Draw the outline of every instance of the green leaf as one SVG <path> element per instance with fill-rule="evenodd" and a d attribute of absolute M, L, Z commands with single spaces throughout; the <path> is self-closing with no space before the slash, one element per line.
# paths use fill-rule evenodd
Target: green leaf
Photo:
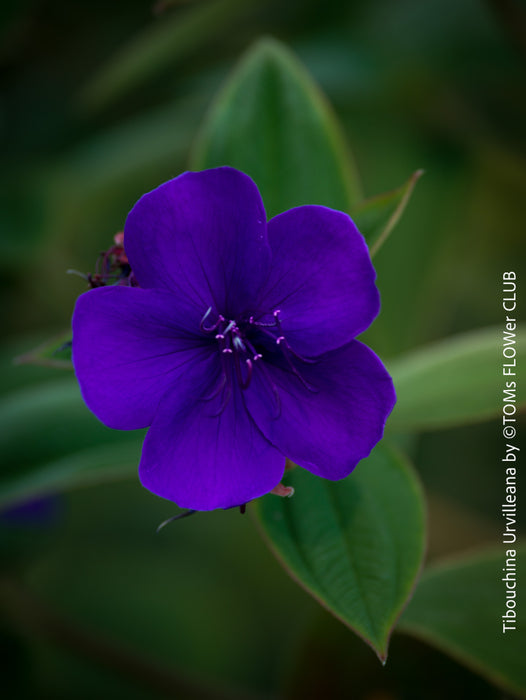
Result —
<path fill-rule="evenodd" d="M 124 46 L 119 48 L 109 63 L 102 68 L 82 91 L 80 95 L 80 104 L 83 110 L 97 111 L 105 108 L 123 96 L 138 88 L 147 81 L 208 42 L 218 31 L 230 29 L 233 23 L 246 7 L 245 0 L 215 0 L 214 2 L 198 3 L 196 7 L 189 9 L 183 14 L 178 12 L 172 16 L 160 18 L 143 32 Z"/>
<path fill-rule="evenodd" d="M 74 489 L 106 482 L 132 478 L 137 475 L 137 468 L 140 457 L 140 442 L 128 436 L 127 440 L 115 444 L 101 445 L 77 451 L 52 461 L 34 464 L 30 470 L 24 470 L 15 477 L 0 480 L 0 507 L 21 503 L 35 498 L 65 492 Z"/>
<path fill-rule="evenodd" d="M 14 360 L 14 364 L 31 364 L 62 369 L 72 369 L 71 354 L 71 345 L 72 337 L 71 330 L 68 330 L 39 345 L 33 349 L 18 356 Z"/>
<path fill-rule="evenodd" d="M 268 495 L 256 503 L 255 510 L 271 548 L 293 578 L 330 611 L 359 635 L 374 649 L 381 660 L 385 662 L 390 634 L 413 589 L 423 559 L 425 522 L 423 496 L 418 481 L 409 465 L 394 450 L 378 445 L 369 458 L 363 461 L 352 475 L 339 482 L 325 481 L 301 469 L 286 474 L 285 482 L 296 489 L 291 499 Z"/>
<path fill-rule="evenodd" d="M 364 200 L 353 207 L 350 213 L 357 226 L 366 239 L 372 256 L 376 254 L 397 224 L 407 205 L 417 182 L 424 173 L 424 170 L 417 170 L 401 187 Z"/>
<path fill-rule="evenodd" d="M 340 128 L 326 100 L 305 70 L 288 50 L 275 40 L 265 39 L 255 45 L 243 58 L 217 99 L 203 128 L 195 148 L 192 167 L 199 170 L 228 164 L 243 171 L 253 178 L 261 192 L 269 218 L 292 207 L 305 204 L 319 204 L 346 211 L 361 198 L 360 187 Z"/>
<path fill-rule="evenodd" d="M 6 396 L 0 403 L 0 422 L 2 429 L 0 436 L 0 450 L 2 454 L 3 467 L 0 473 L 0 505 L 4 507 L 23 500 L 52 492 L 59 492 L 84 484 L 111 479 L 133 473 L 139 460 L 143 432 L 113 431 L 99 422 L 83 403 L 79 389 L 74 378 L 21 390 Z"/>
<path fill-rule="evenodd" d="M 477 554 L 465 559 L 430 567 L 423 575 L 413 599 L 401 619 L 399 629 L 428 642 L 457 659 L 497 684 L 526 698 L 526 665 L 524 661 L 524 651 L 526 647 L 526 608 L 517 599 L 517 611 L 516 631 L 502 632 L 502 615 L 506 614 L 506 588 L 502 578 L 507 575 L 511 580 L 514 576 L 504 572 L 506 565 L 506 546 L 510 549 L 517 545 L 503 545 L 500 549 Z M 517 552 L 518 567 L 520 571 L 526 562 L 526 550 L 522 546 Z"/>
<path fill-rule="evenodd" d="M 517 381 L 515 376 L 503 377 L 502 364 L 508 361 L 502 356 L 503 342 L 503 327 L 496 326 L 452 337 L 410 353 L 387 364 L 393 378 L 398 398 L 397 404 L 387 423 L 387 427 L 392 430 L 433 429 L 483 420 L 501 414 L 506 380 Z M 526 343 L 525 326 L 518 325 L 515 344 L 517 367 L 526 362 Z M 517 382 L 516 404 L 517 410 L 526 404 L 526 384 Z"/>

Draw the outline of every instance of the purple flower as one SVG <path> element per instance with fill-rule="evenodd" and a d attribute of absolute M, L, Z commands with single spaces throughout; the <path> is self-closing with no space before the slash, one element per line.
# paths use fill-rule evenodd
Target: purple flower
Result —
<path fill-rule="evenodd" d="M 348 215 L 322 206 L 302 206 L 280 214 L 267 223 L 261 196 L 251 178 L 231 168 L 224 167 L 197 173 L 187 172 L 143 196 L 130 212 L 125 225 L 125 251 L 139 287 L 110 286 L 88 291 L 78 299 L 73 318 L 73 361 L 85 402 L 100 420 L 111 428 L 127 430 L 151 426 L 145 439 L 139 470 L 143 486 L 184 508 L 207 510 L 241 505 L 272 490 L 282 479 L 286 457 L 317 475 L 334 480 L 346 477 L 382 437 L 385 421 L 396 400 L 391 379 L 375 354 L 354 338 L 368 327 L 379 311 L 379 297 L 367 246 Z"/>

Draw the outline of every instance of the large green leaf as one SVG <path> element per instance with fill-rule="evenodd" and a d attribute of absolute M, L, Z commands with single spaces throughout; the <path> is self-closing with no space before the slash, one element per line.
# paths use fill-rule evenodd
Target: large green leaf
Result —
<path fill-rule="evenodd" d="M 526 610 L 520 599 L 521 590 L 517 587 L 516 629 L 503 632 L 502 616 L 506 614 L 506 584 L 501 580 L 507 575 L 510 581 L 517 580 L 520 586 L 520 578 L 511 566 L 511 556 L 506 567 L 506 549 L 513 549 L 516 545 L 502 545 L 501 549 L 473 555 L 468 558 L 430 567 L 423 575 L 413 599 L 401 619 L 399 628 L 443 650 L 499 685 L 526 697 L 526 665 L 523 660 L 526 647 Z M 526 559 L 526 548 L 518 549 L 516 566 L 522 569 Z"/>
<path fill-rule="evenodd" d="M 503 327 L 491 327 L 440 341 L 388 363 L 388 367 L 393 377 L 398 398 L 395 408 L 387 423 L 389 429 L 398 430 L 431 429 L 478 421 L 493 417 L 502 412 L 505 384 L 507 380 L 516 381 L 517 376 L 503 376 L 503 363 L 511 362 L 503 357 Z M 518 326 L 515 343 L 517 367 L 526 362 L 526 343 L 525 326 Z M 526 384 L 517 382 L 515 407 L 519 408 L 526 404 Z"/>
<path fill-rule="evenodd" d="M 0 402 L 0 421 L 2 428 L 0 439 L 3 467 L 0 473 L 0 505 L 4 506 L 46 493 L 63 491 L 81 484 L 102 481 L 133 473 L 139 461 L 142 432 L 131 433 L 111 430 L 98 421 L 84 405 L 74 378 L 57 382 L 51 382 L 9 394 Z"/>
<path fill-rule="evenodd" d="M 378 445 L 369 458 L 363 461 L 353 474 L 340 482 L 327 482 L 301 469 L 288 473 L 285 482 L 295 488 L 295 495 L 290 499 L 268 495 L 256 503 L 255 508 L 260 523 L 272 549 L 290 574 L 295 579 L 322 604 L 372 646 L 382 661 L 386 660 L 389 638 L 396 621 L 413 589 L 422 561 L 425 546 L 424 541 L 425 520 L 423 498 L 419 484 L 411 468 L 396 452 Z"/>
<path fill-rule="evenodd" d="M 140 443 L 135 439 L 129 438 L 116 444 L 101 445 L 76 451 L 57 459 L 32 465 L 31 469 L 24 470 L 11 479 L 7 478 L 0 481 L 0 506 L 21 503 L 35 498 L 64 492 L 76 488 L 112 481 L 136 477 L 140 453 Z"/>
<path fill-rule="evenodd" d="M 360 189 L 343 136 L 329 106 L 317 87 L 294 56 L 277 41 L 266 39 L 261 41 L 247 53 L 218 97 L 197 142 L 192 163 L 193 169 L 204 169 L 224 165 L 233 166 L 249 174 L 259 187 L 269 217 L 295 206 L 306 204 L 320 204 L 347 211 L 361 198 Z"/>
<path fill-rule="evenodd" d="M 376 254 L 397 224 L 407 205 L 417 182 L 424 172 L 423 170 L 418 170 L 401 186 L 395 189 L 364 200 L 353 207 L 350 213 L 357 226 L 366 239 L 372 256 Z"/>

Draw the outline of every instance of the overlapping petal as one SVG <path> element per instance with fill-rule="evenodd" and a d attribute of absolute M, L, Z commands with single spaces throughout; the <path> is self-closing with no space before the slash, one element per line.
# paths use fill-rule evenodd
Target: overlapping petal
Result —
<path fill-rule="evenodd" d="M 376 277 L 365 241 L 347 214 L 324 207 L 315 205 L 297 207 L 275 217 L 268 224 L 268 237 L 272 252 L 272 269 L 260 301 L 261 310 L 279 309 L 283 332 L 293 349 L 306 356 L 314 356 L 346 344 L 369 326 L 379 311 L 379 295 L 374 282 Z"/>
<path fill-rule="evenodd" d="M 78 298 L 73 318 L 73 362 L 84 400 L 97 417 L 109 427 L 126 430 L 146 427 L 151 423 L 161 397 L 170 386 L 183 383 L 188 366 L 197 361 L 201 354 L 215 353 L 217 348 L 198 335 L 199 316 L 195 308 L 187 305 L 184 300 L 162 290 L 147 290 L 129 287 L 114 286 L 94 289 Z"/>
<path fill-rule="evenodd" d="M 235 318 L 253 307 L 268 273 L 270 264 L 270 250 L 266 235 L 266 215 L 258 189 L 248 176 L 231 168 L 224 167 L 197 173 L 187 172 L 143 196 L 132 209 L 126 221 L 124 238 L 126 253 L 139 285 L 145 288 L 166 288 L 198 305 L 202 314 L 211 306 L 229 318 Z"/>
<path fill-rule="evenodd" d="M 391 378 L 376 355 L 358 340 L 322 355 L 315 364 L 297 363 L 303 382 L 295 375 L 285 361 L 268 364 L 254 372 L 252 384 L 246 394 L 247 408 L 267 439 L 295 463 L 324 478 L 335 480 L 347 476 L 359 461 L 367 456 L 382 436 L 385 422 L 394 405 L 396 398 Z"/>
<path fill-rule="evenodd" d="M 208 360 L 190 368 L 185 380 L 186 387 L 193 386 L 192 395 L 186 389 L 183 394 L 175 390 L 165 393 L 144 443 L 139 473 L 142 484 L 155 494 L 175 502 L 181 507 L 200 510 L 208 510 L 238 506 L 267 493 L 280 482 L 285 467 L 285 456 L 265 439 L 245 408 L 241 391 L 237 384 L 233 384 L 230 399 L 225 405 L 221 391 L 212 399 L 203 397 L 213 395 L 220 377 L 215 372 L 215 365 Z"/>

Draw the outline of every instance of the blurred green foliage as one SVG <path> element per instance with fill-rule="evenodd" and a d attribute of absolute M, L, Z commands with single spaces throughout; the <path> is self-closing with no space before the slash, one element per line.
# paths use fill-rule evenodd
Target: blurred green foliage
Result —
<path fill-rule="evenodd" d="M 11 359 L 67 327 L 75 298 L 85 287 L 80 279 L 64 274 L 68 268 L 91 271 L 99 251 L 107 248 L 139 195 L 185 169 L 204 115 L 234 62 L 253 41 L 268 33 L 288 42 L 329 97 L 353 150 L 366 197 L 398 187 L 419 167 L 426 170 L 401 224 L 375 257 L 383 311 L 364 339 L 386 360 L 440 337 L 502 322 L 500 283 L 503 271 L 513 269 L 524 279 L 526 196 L 524 50 L 520 2 L 351 0 L 257 0 L 247 3 L 224 0 L 110 3 L 9 0 L 0 9 L 3 161 L 0 192 L 0 315 L 4 338 L 0 358 L 1 391 L 12 402 L 44 396 L 60 370 L 12 365 Z M 155 527 L 173 508 L 131 483 L 101 484 L 65 496 L 61 519 L 39 529 L 5 521 L 1 530 L 2 558 L 0 638 L 5 646 L 3 682 L 8 697 L 100 697 L 153 698 L 259 697 L 310 698 L 503 698 L 502 692 L 429 648 L 395 636 L 388 668 L 381 669 L 374 657 L 285 577 L 263 545 L 250 520 L 233 512 L 195 515 L 155 537 Z M 496 421 L 425 435 L 409 443 L 430 497 L 430 556 L 499 540 L 502 475 L 500 467 L 501 435 Z M 49 413 L 37 436 L 29 426 L 18 438 L 25 455 L 37 459 L 47 449 L 51 466 L 60 458 Z M 4 423 L 5 438 L 13 450 L 17 437 Z M 75 446 L 83 428 L 68 436 Z"/>

